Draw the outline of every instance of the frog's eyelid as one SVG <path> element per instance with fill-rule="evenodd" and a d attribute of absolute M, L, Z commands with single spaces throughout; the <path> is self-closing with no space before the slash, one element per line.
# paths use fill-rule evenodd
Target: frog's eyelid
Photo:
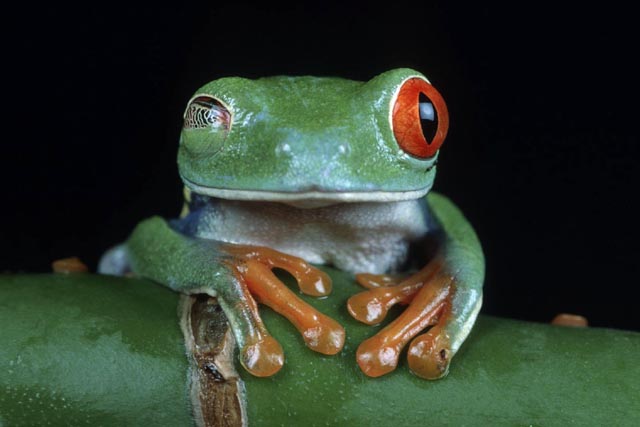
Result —
<path fill-rule="evenodd" d="M 208 95 L 195 95 L 189 102 L 183 116 L 184 120 L 183 129 L 202 129 L 221 128 L 228 131 L 231 125 L 231 114 L 226 106 L 220 100 Z"/>
<path fill-rule="evenodd" d="M 228 103 L 224 101 L 220 98 L 216 96 L 212 95 L 208 93 L 196 93 L 191 97 L 187 103 L 187 106 L 183 114 L 183 118 L 186 113 L 188 109 L 194 101 L 201 103 L 208 103 L 217 105 L 221 106 L 225 109 L 230 112 L 230 113 L 233 118 L 233 110 Z"/>

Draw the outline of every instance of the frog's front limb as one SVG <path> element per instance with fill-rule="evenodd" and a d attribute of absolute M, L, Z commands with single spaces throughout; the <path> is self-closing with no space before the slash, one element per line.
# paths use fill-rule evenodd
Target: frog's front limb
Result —
<path fill-rule="evenodd" d="M 348 309 L 354 318 L 368 324 L 376 324 L 382 321 L 390 307 L 396 304 L 408 304 L 407 309 L 396 319 L 374 336 L 362 342 L 357 351 L 357 361 L 364 373 L 374 377 L 383 375 L 395 369 L 402 349 L 412 340 L 407 355 L 410 369 L 418 376 L 429 379 L 435 379 L 446 375 L 451 360 L 469 333 L 477 316 L 482 300 L 482 284 L 484 276 L 484 260 L 480 245 L 474 231 L 457 208 L 443 196 L 433 194 L 428 197 L 429 208 L 440 225 L 439 247 L 433 259 L 417 273 L 402 281 L 387 276 L 359 275 L 357 280 L 369 290 L 353 296 L 348 303 Z M 429 326 L 433 326 L 424 334 L 418 335 Z"/>
<path fill-rule="evenodd" d="M 164 284 L 175 290 L 186 293 L 205 293 L 216 297 L 228 318 L 240 352 L 240 362 L 249 372 L 257 376 L 269 376 L 274 374 L 282 367 L 284 360 L 283 350 L 278 342 L 270 336 L 259 315 L 256 300 L 269 306 L 289 319 L 302 334 L 306 343 L 311 349 L 326 354 L 334 354 L 340 351 L 344 343 L 344 330 L 338 323 L 320 313 L 301 300 L 274 276 L 270 269 L 276 267 L 284 269 L 297 278 L 302 292 L 318 296 L 328 294 L 332 288 L 328 276 L 299 259 L 267 248 L 235 245 L 186 236 L 174 230 L 162 218 L 154 217 L 139 224 L 126 244 L 127 256 L 133 271 L 137 274 Z"/>

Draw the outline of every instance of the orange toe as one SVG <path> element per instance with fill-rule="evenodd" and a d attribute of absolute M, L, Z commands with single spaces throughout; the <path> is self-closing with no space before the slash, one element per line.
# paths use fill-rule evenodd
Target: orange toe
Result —
<path fill-rule="evenodd" d="M 271 376 L 278 372 L 282 367 L 284 363 L 284 353 L 282 348 L 278 342 L 272 336 L 266 336 L 260 341 L 246 345 L 241 351 L 241 362 L 245 369 L 255 376 L 262 377 L 266 377 Z"/>
<path fill-rule="evenodd" d="M 426 379 L 437 379 L 447 375 L 451 352 L 450 349 L 449 337 L 438 324 L 426 333 L 415 338 L 412 342 L 409 348 L 407 358 L 410 370 L 419 377 Z"/>
<path fill-rule="evenodd" d="M 401 349 L 394 345 L 385 345 L 379 337 L 375 336 L 362 342 L 358 348 L 356 355 L 357 362 L 362 372 L 371 377 L 378 377 L 386 374 L 394 370 L 397 365 Z"/>
<path fill-rule="evenodd" d="M 424 329 L 441 321 L 450 304 L 450 300 L 453 290 L 453 278 L 440 268 L 430 265 L 399 285 L 391 287 L 372 289 L 356 295 L 349 300 L 349 312 L 359 320 L 375 320 L 384 315 L 390 304 L 407 301 L 411 301 L 403 313 L 372 337 L 366 340 L 359 346 L 356 356 L 359 366 L 366 375 L 376 377 L 394 370 L 397 365 L 399 354 L 408 343 Z M 443 354 L 448 361 L 448 341 L 444 340 L 439 327 L 435 327 L 412 345 L 411 366 L 415 373 L 426 378 L 435 378 L 445 374 L 447 364 L 437 357 Z M 438 350 L 431 351 L 431 347 Z M 446 351 L 440 353 L 441 348 Z"/>
<path fill-rule="evenodd" d="M 268 306 L 286 318 L 300 331 L 307 346 L 313 350 L 321 353 L 330 355 L 335 354 L 341 350 L 344 344 L 345 336 L 344 328 L 334 320 L 324 315 L 308 304 L 277 279 L 268 267 L 256 261 L 246 261 L 244 275 L 248 286 L 257 301 Z"/>

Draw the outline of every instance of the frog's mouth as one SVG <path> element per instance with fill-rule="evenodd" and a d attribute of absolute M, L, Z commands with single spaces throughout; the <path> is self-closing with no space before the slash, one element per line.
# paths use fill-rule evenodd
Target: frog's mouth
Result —
<path fill-rule="evenodd" d="M 342 192 L 313 189 L 296 192 L 286 192 L 259 190 L 229 189 L 203 186 L 182 177 L 183 181 L 189 190 L 196 194 L 230 200 L 278 202 L 300 208 L 317 208 L 342 203 L 377 202 L 397 202 L 417 199 L 427 195 L 432 185 L 416 190 L 400 191 L 350 191 Z"/>

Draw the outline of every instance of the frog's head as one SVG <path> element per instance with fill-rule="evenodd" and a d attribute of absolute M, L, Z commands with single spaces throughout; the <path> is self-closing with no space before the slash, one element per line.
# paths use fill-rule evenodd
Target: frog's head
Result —
<path fill-rule="evenodd" d="M 195 193 L 227 199 L 277 201 L 303 207 L 313 207 L 342 202 L 397 201 L 421 197 L 429 191 L 434 180 L 437 155 L 448 129 L 448 113 L 442 97 L 421 73 L 409 69 L 396 69 L 382 74 L 365 83 L 335 78 L 297 77 L 272 77 L 253 80 L 238 78 L 222 78 L 209 83 L 198 90 L 186 107 L 178 157 L 180 174 L 187 187 Z"/>

